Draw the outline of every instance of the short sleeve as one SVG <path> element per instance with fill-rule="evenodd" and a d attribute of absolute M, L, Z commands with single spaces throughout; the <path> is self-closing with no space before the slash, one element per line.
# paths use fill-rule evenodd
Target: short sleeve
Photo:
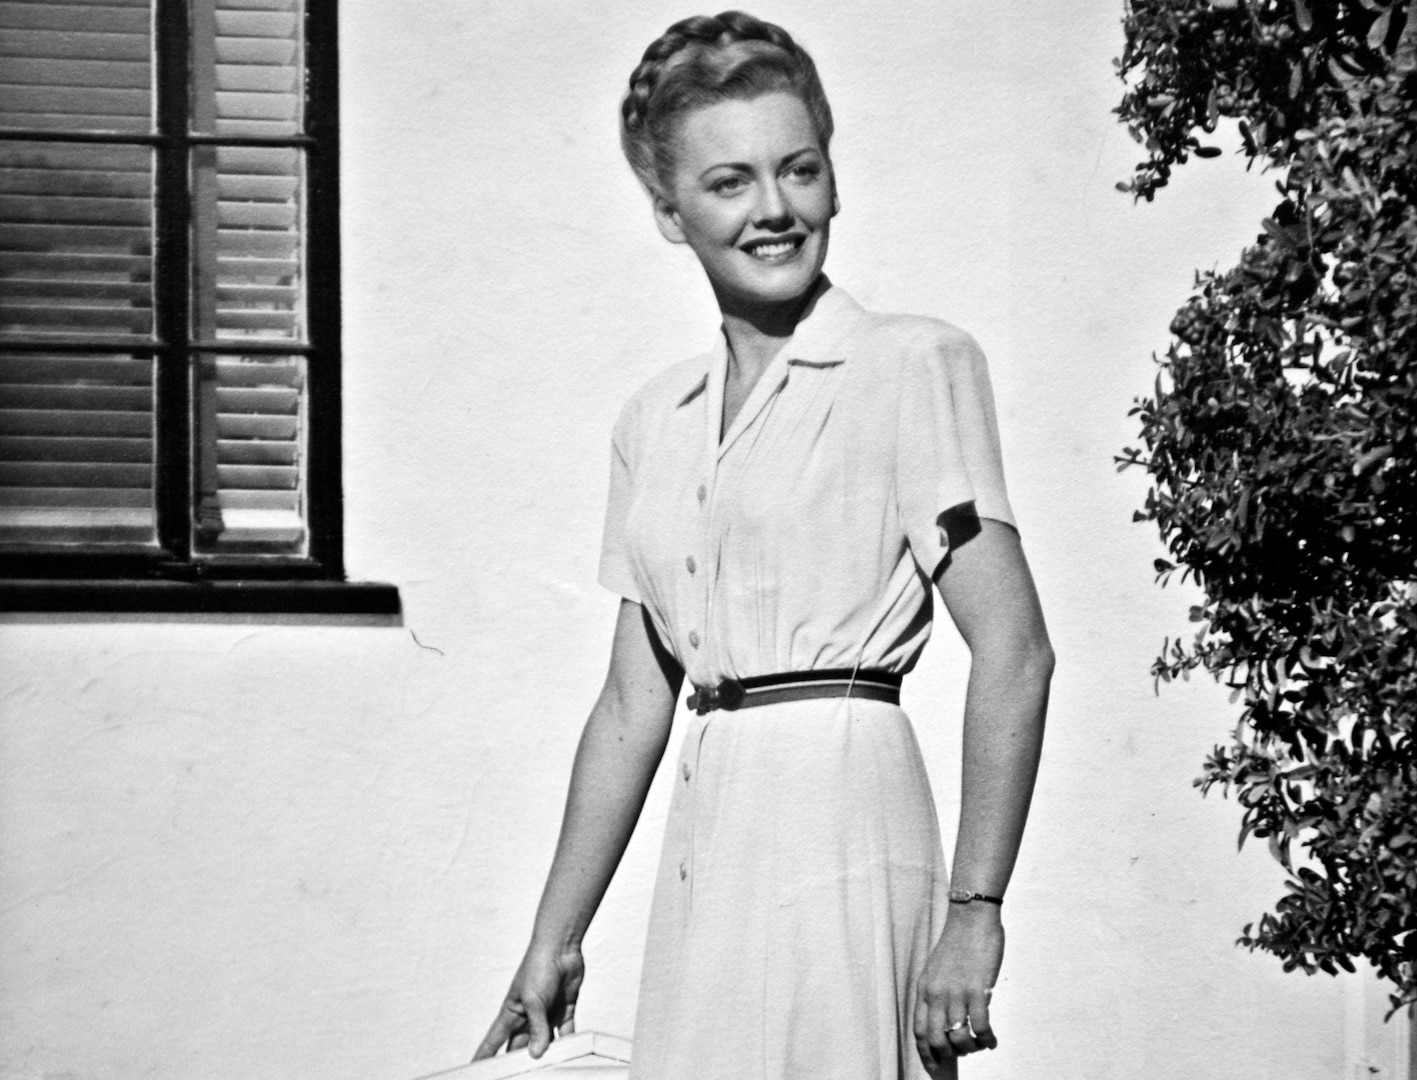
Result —
<path fill-rule="evenodd" d="M 640 592 L 634 573 L 629 549 L 626 524 L 633 493 L 631 457 L 626 445 L 629 440 L 629 412 L 628 408 L 617 422 L 612 442 L 609 490 L 599 566 L 598 581 L 606 588 L 634 602 L 640 602 Z"/>
<path fill-rule="evenodd" d="M 1005 486 L 995 407 L 984 355 L 972 338 L 955 328 L 936 324 L 936 333 L 908 358 L 901 389 L 896 468 L 897 501 L 902 525 L 917 564 L 932 577 L 950 547 L 939 517 L 944 511 L 971 502 L 977 514 L 1017 527 Z"/>

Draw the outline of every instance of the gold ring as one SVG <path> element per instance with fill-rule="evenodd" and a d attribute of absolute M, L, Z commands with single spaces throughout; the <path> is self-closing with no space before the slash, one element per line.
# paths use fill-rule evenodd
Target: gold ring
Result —
<path fill-rule="evenodd" d="M 946 1028 L 947 1034 L 958 1032 L 966 1027 L 967 1020 L 962 1020 Z"/>

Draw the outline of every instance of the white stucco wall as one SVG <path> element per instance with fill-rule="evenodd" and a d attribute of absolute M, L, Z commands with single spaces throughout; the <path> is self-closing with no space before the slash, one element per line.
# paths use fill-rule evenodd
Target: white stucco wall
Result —
<path fill-rule="evenodd" d="M 692 257 L 661 242 L 615 144 L 619 88 L 650 37 L 690 8 L 652 0 L 593 5 L 564 0 L 343 0 L 346 553 L 353 578 L 396 582 L 406 607 L 403 627 L 18 618 L 0 624 L 0 1069 L 3 1080 L 365 1078 L 404 1080 L 464 1061 L 483 1034 L 520 954 L 553 843 L 578 726 L 600 683 L 616 601 L 593 583 L 611 427 L 618 404 L 651 373 L 706 341 L 716 314 Z M 1127 407 L 1153 380 L 1151 360 L 1196 268 L 1230 262 L 1269 204 L 1268 181 L 1227 158 L 1188 167 L 1155 205 L 1137 207 L 1112 189 L 1141 153 L 1112 120 L 1121 0 L 1058 4 L 777 0 L 755 11 L 786 25 L 814 50 L 836 110 L 841 199 L 828 271 L 867 305 L 939 315 L 971 329 L 990 355 L 1014 500 L 1060 656 L 1044 768 L 1006 916 L 1011 941 L 995 1010 L 1002 1048 L 967 1063 L 970 1078 L 1348 1078 L 1361 1057 L 1395 1070 L 1391 1030 L 1372 1027 L 1382 997 L 1353 981 L 1282 975 L 1275 960 L 1234 949 L 1233 938 L 1280 893 L 1280 875 L 1260 845 L 1235 855 L 1236 806 L 1191 790 L 1205 752 L 1233 722 L 1224 694 L 1202 683 L 1153 692 L 1147 669 L 1165 634 L 1185 628 L 1186 594 L 1152 585 L 1153 533 L 1129 522 L 1145 480 L 1115 473 L 1111 456 L 1135 437 Z M 665 791 L 660 784 L 590 936 L 580 1026 L 628 1035 Z M 907 692 L 951 830 L 965 654 L 943 627 Z"/>

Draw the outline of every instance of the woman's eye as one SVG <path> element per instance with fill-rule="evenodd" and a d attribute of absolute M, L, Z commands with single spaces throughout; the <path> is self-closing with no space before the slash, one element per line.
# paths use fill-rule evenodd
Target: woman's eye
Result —
<path fill-rule="evenodd" d="M 744 185 L 745 181 L 740 177 L 725 177 L 713 183 L 711 189 L 714 193 L 727 194 L 732 193 L 738 190 Z"/>
<path fill-rule="evenodd" d="M 821 175 L 821 165 L 814 163 L 808 164 L 799 164 L 792 167 L 789 171 L 790 175 L 796 179 L 806 181 L 816 180 Z"/>

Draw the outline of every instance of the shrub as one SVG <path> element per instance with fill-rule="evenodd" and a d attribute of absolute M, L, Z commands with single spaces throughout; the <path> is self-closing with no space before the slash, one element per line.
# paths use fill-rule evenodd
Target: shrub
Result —
<path fill-rule="evenodd" d="M 1242 711 L 1228 744 L 1214 748 L 1196 785 L 1234 793 L 1243 810 L 1240 838 L 1263 837 L 1287 873 L 1286 892 L 1240 937 L 1240 944 L 1274 953 L 1288 970 L 1334 972 L 1363 956 L 1394 986 L 1393 1008 L 1417 998 L 1417 546 L 1417 15 L 1406 0 L 1132 0 L 1118 72 L 1128 86 L 1117 113 L 1148 152 L 1123 190 L 1150 201 L 1180 163 L 1221 152 L 1203 140 L 1225 117 L 1236 120 L 1248 162 L 1274 171 L 1279 202 L 1234 269 L 1197 275 L 1194 293 L 1175 316 L 1153 396 L 1137 401 L 1143 448 L 1125 450 L 1119 462 L 1145 467 L 1153 483 L 1137 519 L 1155 522 L 1171 557 L 1155 564 L 1162 583 L 1176 573 L 1200 586 L 1204 600 L 1190 611 L 1199 632 L 1166 643 L 1152 670 L 1164 682 L 1201 667 L 1231 687 Z"/>

